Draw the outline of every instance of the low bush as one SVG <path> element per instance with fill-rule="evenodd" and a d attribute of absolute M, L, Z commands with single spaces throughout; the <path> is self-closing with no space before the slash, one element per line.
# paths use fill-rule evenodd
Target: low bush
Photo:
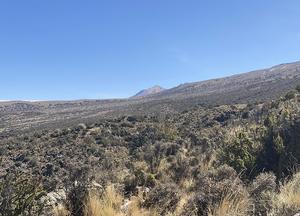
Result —
<path fill-rule="evenodd" d="M 0 182 L 0 216 L 22 216 L 43 215 L 46 206 L 42 199 L 46 194 L 42 189 L 40 180 L 35 178 L 27 174 L 18 172 L 16 173 L 10 173 L 5 176 Z"/>

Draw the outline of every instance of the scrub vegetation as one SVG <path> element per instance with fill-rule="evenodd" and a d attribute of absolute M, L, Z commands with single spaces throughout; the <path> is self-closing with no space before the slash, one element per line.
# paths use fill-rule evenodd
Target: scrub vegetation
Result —
<path fill-rule="evenodd" d="M 38 130 L 19 135 L 8 136 L 0 140 L 0 215 L 7 216 L 25 215 L 88 216 L 135 216 L 139 215 L 186 216 L 196 215 L 213 216 L 244 216 L 249 215 L 290 216 L 300 212 L 300 178 L 298 166 L 300 159 L 300 99 L 299 88 L 272 102 L 215 106 L 208 108 L 197 106 L 179 113 L 167 113 L 163 115 L 130 115 L 102 120 L 97 120 L 93 123 L 78 125 L 61 129 Z"/>

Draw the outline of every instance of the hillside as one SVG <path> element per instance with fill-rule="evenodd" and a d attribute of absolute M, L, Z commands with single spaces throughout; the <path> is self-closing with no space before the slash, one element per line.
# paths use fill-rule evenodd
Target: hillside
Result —
<path fill-rule="evenodd" d="M 220 105 L 224 105 L 270 101 L 283 95 L 292 88 L 295 88 L 300 81 L 300 61 L 295 63 L 283 64 L 267 69 L 246 73 L 229 77 L 199 82 L 184 84 L 177 87 L 156 93 L 134 98 L 114 100 L 92 100 L 70 101 L 28 102 L 0 102 L 0 135 L 4 135 L 12 132 L 26 129 L 29 130 L 36 128 L 53 128 L 65 126 L 70 126 L 82 122 L 89 122 L 98 119 L 117 117 L 128 114 L 151 114 L 155 113 L 160 114 L 174 113 L 182 111 L 194 106 L 200 105 L 206 107 Z"/>
<path fill-rule="evenodd" d="M 66 213 L 57 215 L 82 215 L 87 208 L 93 213 L 93 206 L 112 213 L 107 215 L 138 216 L 163 215 L 172 215 L 176 216 L 199 215 L 229 216 L 234 215 L 263 215 L 288 216 L 298 213 L 300 206 L 297 202 L 299 195 L 299 173 L 293 177 L 293 172 L 298 170 L 300 159 L 300 137 L 300 88 L 291 91 L 283 97 L 271 102 L 243 105 L 225 105 L 208 108 L 198 106 L 175 115 L 169 114 L 164 116 L 152 115 L 132 115 L 109 119 L 97 120 L 89 124 L 81 124 L 60 129 L 39 131 L 0 139 L 0 204 L 3 213 L 23 202 L 22 193 L 37 199 L 33 202 L 23 204 L 29 215 L 38 215 L 36 210 L 41 207 L 42 215 L 54 215 L 52 206 L 58 211 Z M 39 202 L 39 196 L 48 201 L 46 207 Z M 87 199 L 92 190 L 94 195 Z M 38 193 L 41 189 L 44 193 Z"/>
<path fill-rule="evenodd" d="M 296 63 L 283 64 L 266 69 L 254 71 L 228 77 L 222 78 L 199 82 L 183 84 L 177 87 L 165 91 L 158 95 L 153 96 L 154 99 L 169 98 L 196 97 L 210 104 L 224 104 L 241 103 L 252 102 L 260 100 L 262 101 L 275 98 L 279 96 L 283 93 L 296 86 L 300 79 L 300 62 L 294 62 Z M 214 98 L 218 98 L 218 100 L 214 100 Z M 210 96 L 213 98 L 208 99 Z"/>
<path fill-rule="evenodd" d="M 134 98 L 132 99 L 137 98 L 145 97 L 155 94 L 160 93 L 166 90 L 160 86 L 156 85 L 157 86 L 154 86 L 150 88 L 142 90 L 132 97 L 130 98 Z"/>

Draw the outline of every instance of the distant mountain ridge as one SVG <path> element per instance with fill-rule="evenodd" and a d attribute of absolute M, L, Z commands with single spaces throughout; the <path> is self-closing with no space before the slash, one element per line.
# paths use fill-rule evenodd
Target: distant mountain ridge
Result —
<path fill-rule="evenodd" d="M 152 87 L 147 89 L 142 90 L 135 95 L 130 98 L 139 98 L 144 97 L 155 94 L 165 91 L 166 89 L 158 85 L 156 85 Z"/>
<path fill-rule="evenodd" d="M 202 104 L 208 103 L 209 104 L 221 104 L 244 103 L 265 100 L 271 100 L 283 94 L 300 83 L 300 61 L 297 62 L 282 64 L 266 69 L 258 70 L 226 77 L 197 82 L 182 84 L 176 87 L 166 90 L 150 97 L 156 100 L 161 99 L 174 99 L 178 100 L 181 98 L 196 98 Z"/>
<path fill-rule="evenodd" d="M 133 97 L 125 99 L 95 100 L 57 101 L 48 101 L 30 102 L 20 101 L 0 102 L 0 139 L 2 134 L 6 134 L 13 131 L 54 128 L 61 128 L 84 122 L 92 122 L 118 116 L 153 114 L 165 115 L 164 114 L 180 112 L 198 106 L 209 108 L 221 105 L 232 105 L 239 104 L 260 103 L 273 100 L 285 95 L 289 91 L 296 88 L 300 83 L 300 62 L 282 64 L 269 68 L 240 74 L 227 77 L 191 83 L 186 83 L 170 89 L 164 89 L 158 85 L 140 92 Z"/>

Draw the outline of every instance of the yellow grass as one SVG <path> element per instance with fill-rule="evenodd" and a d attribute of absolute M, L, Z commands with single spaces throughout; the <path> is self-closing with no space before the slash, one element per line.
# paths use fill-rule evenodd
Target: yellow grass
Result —
<path fill-rule="evenodd" d="M 180 183 L 181 188 L 186 189 L 184 190 L 188 191 L 193 187 L 195 182 L 193 178 L 185 178 L 187 179 L 183 179 Z"/>
<path fill-rule="evenodd" d="M 300 209 L 300 173 L 298 173 L 293 176 L 292 180 L 291 180 L 282 186 L 279 193 L 274 195 L 272 202 L 272 209 L 269 215 L 287 215 L 299 213 Z"/>
<path fill-rule="evenodd" d="M 85 209 L 85 216 L 122 216 L 122 214 L 120 208 L 123 202 L 123 197 L 118 194 L 113 186 L 108 186 L 102 198 L 101 199 L 99 198 L 95 195 L 90 195 L 87 201 Z"/>
<path fill-rule="evenodd" d="M 204 158 L 201 162 L 201 163 L 200 167 L 203 172 L 207 172 L 212 169 L 213 165 L 213 164 L 216 160 L 216 153 L 213 153 L 212 155 L 207 158 Z"/>
<path fill-rule="evenodd" d="M 243 193 L 239 193 L 235 194 L 234 192 L 229 192 L 221 201 L 216 207 L 212 208 L 209 209 L 209 216 L 246 216 L 250 215 L 250 211 L 252 206 L 251 200 L 249 197 L 248 193 L 245 191 L 241 192 Z"/>
<path fill-rule="evenodd" d="M 101 198 L 95 195 L 90 195 L 86 202 L 85 211 L 85 216 L 154 216 L 156 215 L 154 211 L 147 210 L 140 207 L 141 198 L 137 197 L 133 197 L 129 200 L 125 202 L 124 201 L 123 197 L 117 192 L 113 186 L 108 186 L 104 194 Z M 125 207 L 124 203 L 128 203 Z"/>
<path fill-rule="evenodd" d="M 155 212 L 154 210 L 148 210 L 141 208 L 140 203 L 141 205 L 141 198 L 137 197 L 132 197 L 129 204 L 127 212 L 123 215 L 130 216 L 158 216 Z"/>
<path fill-rule="evenodd" d="M 184 214 L 184 207 L 188 202 L 188 201 L 191 196 L 192 195 L 186 195 L 188 194 L 184 195 L 183 195 L 179 201 L 173 214 L 169 214 L 168 216 L 177 216 L 182 215 L 183 212 Z"/>
<path fill-rule="evenodd" d="M 57 216 L 70 216 L 70 212 L 62 205 L 60 205 L 54 208 L 54 215 Z"/>

